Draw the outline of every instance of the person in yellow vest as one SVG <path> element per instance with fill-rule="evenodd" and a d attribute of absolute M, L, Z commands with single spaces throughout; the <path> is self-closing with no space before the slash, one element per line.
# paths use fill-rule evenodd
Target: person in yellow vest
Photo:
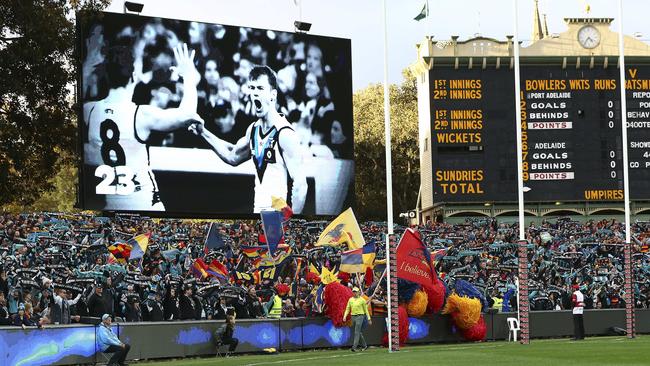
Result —
<path fill-rule="evenodd" d="M 276 289 L 270 299 L 264 306 L 265 313 L 267 318 L 276 319 L 281 318 L 282 312 L 282 298 L 278 294 Z"/>
<path fill-rule="evenodd" d="M 366 350 L 368 347 L 362 332 L 363 323 L 367 319 L 370 326 L 372 322 L 368 309 L 367 303 L 360 295 L 360 291 L 358 287 L 353 288 L 354 297 L 350 298 L 347 304 L 343 319 L 346 319 L 350 313 L 352 317 L 352 325 L 354 329 L 354 341 L 351 350 L 353 352 L 357 352 L 358 350 L 359 339 L 361 339 L 362 346 L 361 351 Z"/>
<path fill-rule="evenodd" d="M 502 311 L 503 303 L 503 299 L 499 297 L 492 297 L 492 298 L 494 302 L 491 308 L 497 310 L 497 312 L 501 312 Z"/>

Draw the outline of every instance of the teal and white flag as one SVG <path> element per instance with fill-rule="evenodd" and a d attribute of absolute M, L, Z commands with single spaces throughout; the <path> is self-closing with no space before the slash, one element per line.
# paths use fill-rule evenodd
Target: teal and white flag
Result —
<path fill-rule="evenodd" d="M 414 16 L 414 20 L 419 21 L 427 17 L 428 17 L 429 13 L 428 0 L 427 0 L 423 6 L 423 7 L 419 14 L 415 17 Z"/>

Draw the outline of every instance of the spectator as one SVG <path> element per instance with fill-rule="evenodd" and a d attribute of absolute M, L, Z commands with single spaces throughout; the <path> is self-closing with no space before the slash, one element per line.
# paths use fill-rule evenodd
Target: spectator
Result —
<path fill-rule="evenodd" d="M 143 320 L 148 321 L 163 321 L 164 319 L 163 307 L 160 301 L 160 295 L 156 292 L 150 292 L 148 297 L 145 303 L 143 314 Z"/>
<path fill-rule="evenodd" d="M 234 279 L 236 272 L 260 275 L 253 259 L 242 255 L 242 246 L 257 246 L 261 225 L 236 221 L 230 224 L 219 223 L 220 230 L 227 243 L 228 259 L 225 252 L 209 251 L 207 262 L 215 258 L 226 265 L 233 280 L 226 284 L 213 277 L 193 279 L 190 270 L 195 259 L 207 256 L 202 251 L 208 223 L 162 219 L 155 222 L 147 218 L 133 217 L 102 218 L 89 215 L 31 214 L 18 215 L 0 214 L 5 236 L 0 235 L 1 281 L 6 281 L 5 306 L 10 317 L 18 312 L 18 303 L 33 303 L 35 310 L 31 316 L 45 319 L 57 317 L 54 296 L 49 295 L 49 290 L 63 283 L 79 298 L 76 304 L 69 306 L 70 318 L 87 316 L 91 312 L 98 317 L 111 311 L 107 307 L 113 304 L 114 315 L 127 317 L 127 297 L 137 298 L 142 319 L 148 321 L 163 320 L 180 319 L 178 290 L 193 286 L 190 297 L 192 310 L 187 319 L 217 317 L 220 296 L 226 293 L 226 305 L 235 308 L 239 318 L 256 318 L 268 313 L 273 306 L 271 289 L 280 281 L 293 291 L 283 297 L 292 305 L 281 301 L 280 314 L 296 316 L 322 314 L 324 309 L 317 304 L 318 275 L 308 274 L 310 265 L 337 267 L 340 248 L 312 248 L 322 229 L 322 224 L 292 219 L 286 223 L 285 246 L 305 260 L 298 274 L 291 260 L 277 267 L 276 280 Z M 528 226 L 526 232 L 532 244 L 529 252 L 531 309 L 571 309 L 571 283 L 584 283 L 585 308 L 623 308 L 623 224 L 615 220 L 588 221 L 583 223 L 561 218 Z M 468 220 L 459 224 L 437 223 L 419 227 L 423 241 L 433 254 L 438 273 L 448 282 L 460 278 L 468 280 L 491 297 L 503 299 L 502 311 L 516 311 L 516 294 L 513 289 L 517 258 L 516 246 L 517 226 L 485 218 Z M 642 249 L 650 239 L 650 224 L 636 223 L 632 225 L 634 237 L 635 307 L 648 308 L 650 257 Z M 151 232 L 150 245 L 142 260 L 142 265 L 125 261 L 117 262 L 109 256 L 106 245 L 125 241 L 144 231 Z M 386 228 L 385 222 L 360 224 L 365 240 L 380 240 Z M 114 293 L 103 302 L 105 289 L 94 289 L 93 283 L 104 283 Z M 371 301 L 374 312 L 384 300 L 381 288 Z M 384 248 L 378 245 L 376 257 L 385 258 Z M 49 236 L 44 239 L 32 236 L 32 231 Z M 76 250 L 59 243 L 75 242 Z M 382 275 L 378 265 L 375 274 L 377 279 Z M 122 300 L 119 307 L 114 306 L 116 298 Z M 209 292 L 198 288 L 214 286 Z M 64 300 L 64 294 L 57 292 L 57 296 Z"/>
<path fill-rule="evenodd" d="M 108 310 L 106 304 L 105 298 L 103 296 L 104 284 L 98 284 L 95 288 L 94 293 L 89 297 L 88 302 L 88 311 L 90 316 L 99 318 L 104 314 L 106 314 Z"/>
<path fill-rule="evenodd" d="M 77 294 L 74 300 L 70 300 L 70 293 L 63 289 L 59 289 L 55 292 L 54 299 L 54 305 L 50 313 L 51 321 L 55 324 L 70 324 L 73 320 L 78 323 L 80 319 L 79 315 L 71 316 L 70 311 L 70 307 L 74 305 L 78 302 L 81 297 L 81 293 Z"/>
<path fill-rule="evenodd" d="M 258 297 L 254 286 L 251 286 L 248 291 L 246 299 L 247 309 L 248 314 L 250 318 L 259 318 L 264 316 L 264 310 L 261 303 L 260 298 Z"/>
<path fill-rule="evenodd" d="M 219 302 L 216 306 L 214 310 L 215 315 L 214 319 L 219 320 L 225 320 L 227 311 L 226 298 L 222 296 L 222 297 L 219 298 Z"/>
<path fill-rule="evenodd" d="M 179 305 L 179 300 L 176 294 L 176 290 L 173 286 L 167 291 L 164 303 L 164 316 L 165 320 L 177 320 L 180 318 Z"/>
<path fill-rule="evenodd" d="M 35 326 L 36 324 L 29 317 L 29 316 L 26 311 L 26 307 L 25 304 L 20 303 L 18 307 L 18 312 L 15 316 L 13 322 L 14 326 L 21 326 L 24 330 L 28 326 Z"/>
<path fill-rule="evenodd" d="M 109 314 L 105 314 L 101 317 L 102 321 L 98 329 L 97 336 L 97 341 L 100 347 L 100 350 L 105 353 L 113 353 L 113 355 L 109 361 L 108 365 L 124 365 L 125 360 L 130 349 L 130 345 L 122 342 L 119 339 L 113 332 L 111 328 L 112 320 L 111 316 Z"/>
<path fill-rule="evenodd" d="M 194 301 L 192 297 L 192 288 L 190 285 L 186 285 L 184 293 L 180 298 L 179 302 L 180 314 L 180 320 L 189 320 L 194 319 L 196 315 L 195 310 L 195 306 Z"/>
<path fill-rule="evenodd" d="M 283 310 L 283 302 L 281 297 L 275 292 L 274 292 L 269 301 L 264 305 L 264 309 L 266 317 L 274 319 L 278 319 L 281 318 Z"/>
<path fill-rule="evenodd" d="M 127 322 L 141 322 L 143 319 L 139 300 L 137 296 L 133 296 L 127 300 L 125 317 Z"/>
<path fill-rule="evenodd" d="M 7 280 L 7 273 L 5 269 L 4 268 L 0 268 L 0 293 L 4 294 L 5 299 L 9 294 L 9 288 Z"/>
<path fill-rule="evenodd" d="M 5 325 L 11 325 L 12 321 L 9 315 L 9 311 L 8 311 L 6 298 L 4 293 L 0 291 L 0 326 Z"/>

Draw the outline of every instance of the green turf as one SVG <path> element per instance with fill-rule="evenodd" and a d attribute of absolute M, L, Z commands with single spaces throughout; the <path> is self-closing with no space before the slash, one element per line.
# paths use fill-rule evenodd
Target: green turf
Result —
<path fill-rule="evenodd" d="M 350 366 L 369 365 L 373 366 L 386 365 L 396 366 L 407 365 L 450 365 L 457 366 L 464 365 L 481 366 L 485 365 L 518 366 L 553 365 L 551 366 L 578 365 L 592 366 L 597 365 L 650 365 L 650 336 L 640 336 L 635 339 L 629 340 L 623 337 L 600 337 L 588 338 L 584 341 L 573 342 L 567 339 L 545 340 L 534 340 L 527 346 L 516 343 L 497 342 L 446 344 L 442 345 L 406 346 L 399 352 L 388 354 L 385 348 L 373 348 L 361 353 L 353 353 L 348 350 L 323 350 L 299 352 L 288 352 L 271 355 L 258 355 L 232 356 L 228 358 L 202 358 L 174 360 L 158 362 L 138 363 L 137 366 L 146 365 L 164 366 L 168 365 L 191 366 L 222 365 L 307 365 L 311 366 L 326 365 L 343 365 Z"/>

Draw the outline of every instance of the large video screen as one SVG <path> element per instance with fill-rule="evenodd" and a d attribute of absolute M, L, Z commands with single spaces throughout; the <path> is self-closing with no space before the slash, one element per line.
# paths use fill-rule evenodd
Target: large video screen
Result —
<path fill-rule="evenodd" d="M 110 13 L 79 14 L 78 45 L 81 64 L 79 68 L 80 138 L 83 146 L 79 202 L 84 209 L 137 212 L 214 216 L 250 216 L 270 208 L 275 198 L 285 199 L 297 215 L 336 215 L 354 203 L 354 159 L 352 97 L 351 42 L 347 39 L 242 27 Z"/>

